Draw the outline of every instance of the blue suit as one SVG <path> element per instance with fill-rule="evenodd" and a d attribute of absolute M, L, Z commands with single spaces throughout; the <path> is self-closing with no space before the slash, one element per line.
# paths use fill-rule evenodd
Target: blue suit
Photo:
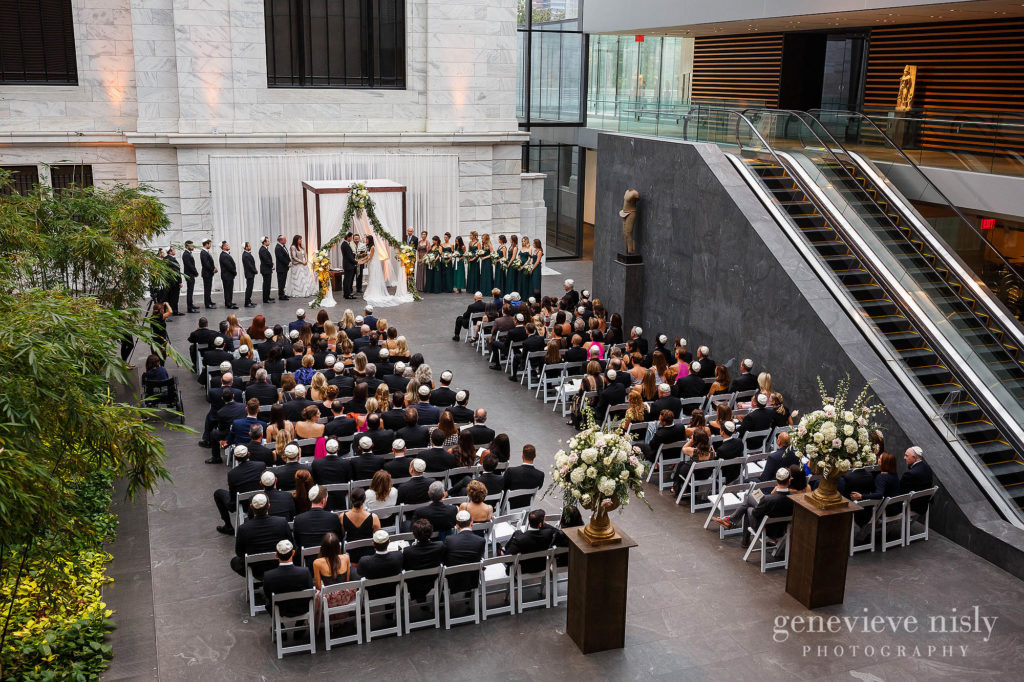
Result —
<path fill-rule="evenodd" d="M 297 330 L 301 331 L 302 327 L 310 324 L 304 320 L 297 319 L 289 323 L 288 327 L 289 333 L 293 330 Z"/>
<path fill-rule="evenodd" d="M 246 443 L 250 442 L 249 429 L 254 424 L 258 424 L 266 428 L 267 424 L 254 417 L 245 416 L 245 417 L 237 419 L 232 422 L 232 426 L 227 438 L 228 443 L 234 445 Z"/>
<path fill-rule="evenodd" d="M 366 315 L 364 319 L 363 323 L 370 327 L 371 330 L 375 330 L 377 324 L 378 318 L 372 315 Z"/>

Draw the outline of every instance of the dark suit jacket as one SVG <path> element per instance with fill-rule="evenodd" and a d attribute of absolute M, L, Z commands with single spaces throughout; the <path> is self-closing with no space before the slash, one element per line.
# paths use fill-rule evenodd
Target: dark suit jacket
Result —
<path fill-rule="evenodd" d="M 293 422 L 302 421 L 301 413 L 307 406 L 317 406 L 318 404 L 313 401 L 306 398 L 296 398 L 283 404 L 285 418 Z"/>
<path fill-rule="evenodd" d="M 474 444 L 478 446 L 483 446 L 492 442 L 495 437 L 495 431 L 484 424 L 475 424 L 466 429 L 473 437 Z"/>
<path fill-rule="evenodd" d="M 699 397 L 707 394 L 708 388 L 701 378 L 693 374 L 687 376 L 677 380 L 673 386 L 672 390 L 673 396 L 682 399 Z"/>
<path fill-rule="evenodd" d="M 277 477 L 277 486 L 279 490 L 291 491 L 295 489 L 295 474 L 301 469 L 309 470 L 309 466 L 296 462 L 288 462 L 274 468 L 274 472 Z"/>
<path fill-rule="evenodd" d="M 274 268 L 274 264 L 273 257 L 268 247 L 264 245 L 261 245 L 258 252 L 260 263 L 259 271 L 265 276 L 270 275 Z"/>
<path fill-rule="evenodd" d="M 598 422 L 605 417 L 609 407 L 625 402 L 626 396 L 626 391 L 624 386 L 617 382 L 613 382 L 598 394 L 598 400 L 595 409 L 595 418 Z"/>
<path fill-rule="evenodd" d="M 416 542 L 403 549 L 403 569 L 407 571 L 419 570 L 439 566 L 443 562 L 445 548 L 442 543 L 435 541 L 429 541 L 425 543 Z M 406 581 L 412 598 L 421 599 L 426 595 L 432 585 L 434 580 L 430 578 L 419 578 Z"/>
<path fill-rule="evenodd" d="M 203 248 L 200 252 L 200 260 L 202 276 L 205 277 L 212 277 L 215 273 L 216 267 L 210 250 Z"/>
<path fill-rule="evenodd" d="M 339 390 L 339 397 L 349 397 L 353 395 L 354 389 L 354 378 L 343 375 L 341 376 L 336 376 L 328 381 L 329 385 L 337 386 Z"/>
<path fill-rule="evenodd" d="M 329 455 L 319 459 L 315 459 L 311 465 L 311 474 L 314 480 L 318 484 L 326 484 L 345 483 L 351 480 L 351 472 L 349 461 L 333 455 Z"/>
<path fill-rule="evenodd" d="M 427 447 L 429 444 L 429 427 L 418 425 L 414 426 L 406 426 L 397 430 L 395 436 L 404 440 L 407 448 L 416 448 Z"/>
<path fill-rule="evenodd" d="M 505 490 L 513 490 L 537 488 L 542 487 L 545 476 L 543 472 L 531 465 L 524 464 L 519 466 L 509 467 L 505 472 L 503 477 Z M 529 497 L 512 498 L 509 505 L 510 509 L 518 509 L 528 505 Z"/>
<path fill-rule="evenodd" d="M 351 470 L 352 480 L 360 480 L 371 479 L 375 473 L 383 467 L 384 461 L 379 455 L 361 453 L 356 456 L 348 460 Z"/>
<path fill-rule="evenodd" d="M 562 358 L 564 362 L 572 362 L 587 361 L 588 357 L 587 352 L 582 346 L 572 346 L 566 350 L 566 352 Z"/>
<path fill-rule="evenodd" d="M 236 402 L 227 403 L 217 411 L 217 427 L 222 438 L 230 443 L 231 440 L 229 432 L 232 427 L 235 420 L 246 416 L 246 412 L 244 404 Z M 246 435 L 246 441 L 249 436 Z"/>
<path fill-rule="evenodd" d="M 245 390 L 244 395 L 245 399 L 257 398 L 261 405 L 273 405 L 277 400 L 277 389 L 270 383 L 261 383 L 255 382 L 249 384 Z"/>
<path fill-rule="evenodd" d="M 474 419 L 474 411 L 467 407 L 460 405 L 453 405 L 448 408 L 452 415 L 453 419 L 456 424 L 461 424 L 472 423 Z"/>
<path fill-rule="evenodd" d="M 381 413 L 381 420 L 382 426 L 385 430 L 398 431 L 404 427 L 404 408 L 394 408 Z M 398 437 L 396 433 L 395 437 Z"/>
<path fill-rule="evenodd" d="M 681 405 L 680 398 L 670 395 L 669 396 L 658 398 L 651 403 L 650 411 L 650 415 L 653 420 L 659 418 L 661 411 L 667 409 L 671 411 L 676 418 L 680 417 Z"/>
<path fill-rule="evenodd" d="M 429 397 L 429 403 L 440 408 L 449 407 L 455 405 L 455 397 L 456 393 L 450 388 L 446 386 L 440 386 L 432 391 Z"/>
<path fill-rule="evenodd" d="M 271 467 L 274 463 L 274 451 L 261 442 L 250 441 L 244 444 L 248 447 L 249 455 L 248 459 L 252 461 L 264 463 L 267 467 Z"/>
<path fill-rule="evenodd" d="M 255 259 L 251 251 L 244 251 L 243 249 L 242 255 L 243 273 L 246 278 L 255 277 L 258 271 L 256 266 Z"/>
<path fill-rule="evenodd" d="M 660 426 L 656 429 L 655 433 L 648 445 L 649 450 L 652 458 L 656 455 L 658 448 L 666 444 L 677 442 L 684 442 L 688 440 L 685 431 L 685 426 L 677 424 L 668 427 Z M 663 457 L 670 459 L 677 458 L 681 448 L 672 448 L 663 451 Z"/>
<path fill-rule="evenodd" d="M 260 482 L 260 476 L 266 467 L 264 463 L 250 459 L 239 464 L 228 472 L 227 477 L 228 491 L 233 504 L 237 493 L 261 490 L 263 486 Z"/>
<path fill-rule="evenodd" d="M 848 472 L 838 479 L 837 483 L 839 491 L 843 495 L 848 496 L 853 492 L 858 492 L 863 495 L 873 492 L 875 485 L 875 477 L 872 471 L 861 468 L 857 468 Z"/>
<path fill-rule="evenodd" d="M 363 434 L 369 437 L 373 442 L 373 453 L 377 455 L 385 454 L 392 451 L 392 444 L 395 439 L 395 435 L 393 431 L 381 428 L 380 429 L 368 431 Z"/>
<path fill-rule="evenodd" d="M 552 546 L 557 530 L 548 524 L 542 524 L 541 528 L 535 529 L 531 528 L 526 531 L 516 530 L 506 544 L 504 550 L 504 554 L 526 554 L 546 550 Z M 542 558 L 526 560 L 520 564 L 524 573 L 535 573 L 543 571 L 546 559 Z"/>
<path fill-rule="evenodd" d="M 286 272 L 290 266 L 290 255 L 288 249 L 283 245 L 279 243 L 275 244 L 274 254 L 277 268 L 279 276 L 282 272 Z"/>
<path fill-rule="evenodd" d="M 775 423 L 775 412 L 767 407 L 758 407 L 746 415 L 740 424 L 737 434 L 741 437 L 748 432 L 752 432 L 761 431 L 773 428 Z"/>
<path fill-rule="evenodd" d="M 356 267 L 356 258 L 351 244 L 347 239 L 341 242 L 342 262 L 342 267 L 344 270 L 353 269 Z"/>
<path fill-rule="evenodd" d="M 900 479 L 894 474 L 890 473 L 880 472 L 874 481 L 873 491 L 862 495 L 862 499 L 882 499 L 885 497 L 892 497 L 900 494 Z"/>
<path fill-rule="evenodd" d="M 778 449 L 769 454 L 765 462 L 764 469 L 758 479 L 760 482 L 773 481 L 779 468 L 788 467 L 794 464 L 799 464 L 800 460 L 794 453 L 792 448 Z"/>
<path fill-rule="evenodd" d="M 237 273 L 237 266 L 230 252 L 221 251 L 219 257 L 220 274 L 222 279 L 233 279 Z"/>
<path fill-rule="evenodd" d="M 716 445 L 715 452 L 717 459 L 727 460 L 736 459 L 743 456 L 743 448 L 742 443 L 739 438 L 734 436 Z M 741 473 L 741 466 L 739 463 L 722 467 L 722 474 L 724 479 L 727 484 L 736 482 Z"/>
<path fill-rule="evenodd" d="M 934 486 L 934 473 L 926 461 L 920 460 L 907 470 L 899 480 L 899 490 L 900 494 L 928 489 Z M 911 508 L 915 513 L 922 514 L 926 509 L 929 501 L 922 499 L 913 501 Z"/>
<path fill-rule="evenodd" d="M 424 507 L 417 509 L 414 514 L 414 519 L 426 519 L 431 522 L 435 532 L 444 533 L 452 530 L 455 526 L 455 518 L 458 512 L 456 505 L 439 502 L 434 502 Z"/>
<path fill-rule="evenodd" d="M 267 605 L 268 611 L 272 611 L 272 605 L 273 595 L 305 590 L 313 587 L 312 575 L 308 569 L 288 563 L 266 571 L 263 577 L 263 589 Z M 278 603 L 278 609 L 282 616 L 296 616 L 309 612 L 309 599 L 306 600 L 289 600 Z"/>
<path fill-rule="evenodd" d="M 208 327 L 194 329 L 187 338 L 188 342 L 200 346 L 204 346 L 199 350 L 206 350 L 212 347 L 214 339 L 219 336 L 218 332 Z"/>
<path fill-rule="evenodd" d="M 320 545 L 324 535 L 329 532 L 335 533 L 339 538 L 343 538 L 343 530 L 339 515 L 318 507 L 294 516 L 293 531 L 298 547 L 311 547 Z"/>
<path fill-rule="evenodd" d="M 758 388 L 757 379 L 752 373 L 741 373 L 733 378 L 730 388 L 730 391 L 737 392 L 755 390 Z"/>
<path fill-rule="evenodd" d="M 441 410 L 437 407 L 425 402 L 419 402 L 414 407 L 418 413 L 418 423 L 425 426 L 438 424 Z"/>
<path fill-rule="evenodd" d="M 788 492 L 774 492 L 763 497 L 751 513 L 751 525 L 755 530 L 759 525 L 764 517 L 775 518 L 783 517 L 792 515 L 793 507 L 792 500 Z M 774 529 L 769 528 L 769 537 L 775 538 L 780 537 L 785 532 L 782 527 Z"/>
<path fill-rule="evenodd" d="M 455 467 L 455 457 L 444 448 L 436 447 L 431 447 L 417 456 L 423 459 L 427 466 L 426 472 L 440 472 Z"/>
<path fill-rule="evenodd" d="M 377 579 L 395 576 L 401 573 L 403 566 L 403 553 L 398 551 L 382 554 L 374 553 L 363 557 L 359 560 L 357 568 L 359 576 L 369 579 Z M 370 599 L 376 599 L 394 595 L 397 584 L 393 587 L 381 586 L 367 588 L 367 592 Z"/>
<path fill-rule="evenodd" d="M 416 476 L 397 487 L 398 493 L 396 502 L 399 504 L 417 504 L 429 501 L 428 490 L 430 485 L 435 479 L 424 476 Z"/>
<path fill-rule="evenodd" d="M 387 384 L 389 389 L 392 393 L 402 391 L 400 392 L 405 392 L 409 382 L 409 379 L 392 373 L 383 375 L 383 381 Z"/>
<path fill-rule="evenodd" d="M 449 535 L 444 541 L 444 565 L 449 567 L 478 562 L 483 558 L 486 542 L 484 538 L 467 529 Z M 460 592 L 475 588 L 479 583 L 479 573 L 469 573 L 452 576 L 449 580 L 451 590 Z"/>
<path fill-rule="evenodd" d="M 242 559 L 247 554 L 256 554 L 275 551 L 277 542 L 283 539 L 292 540 L 292 534 L 287 521 L 283 518 L 269 515 L 259 518 L 255 518 L 248 520 L 237 529 L 235 544 L 235 555 Z M 273 566 L 275 562 L 262 562 L 253 566 L 253 572 L 256 577 L 261 576 L 266 569 Z"/>
<path fill-rule="evenodd" d="M 266 424 L 255 417 L 250 417 L 246 415 L 233 421 L 228 439 L 230 444 L 246 444 L 250 441 L 249 430 L 253 424 L 258 424 L 266 428 Z"/>
<path fill-rule="evenodd" d="M 193 278 L 197 277 L 199 273 L 196 267 L 193 253 L 191 251 L 185 250 L 182 254 L 183 271 L 185 276 Z"/>
<path fill-rule="evenodd" d="M 325 425 L 324 436 L 328 438 L 339 438 L 352 435 L 356 433 L 357 425 L 356 421 L 342 415 L 334 417 Z M 339 443 L 339 454 L 344 454 L 349 452 L 350 448 L 348 443 Z"/>
<path fill-rule="evenodd" d="M 383 469 L 391 475 L 393 480 L 395 479 L 406 478 L 410 476 L 409 470 L 411 462 L 414 458 L 403 456 L 387 460 L 384 464 Z"/>

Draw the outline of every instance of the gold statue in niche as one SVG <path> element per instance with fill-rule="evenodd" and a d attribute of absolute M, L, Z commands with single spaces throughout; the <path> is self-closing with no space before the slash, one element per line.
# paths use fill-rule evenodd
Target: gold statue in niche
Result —
<path fill-rule="evenodd" d="M 899 86 L 895 111 L 898 112 L 908 112 L 912 107 L 915 91 L 917 67 L 913 65 L 906 65 L 901 76 Z"/>
<path fill-rule="evenodd" d="M 640 197 L 639 192 L 635 189 L 628 189 L 624 195 L 623 206 L 619 214 L 622 219 L 623 225 L 623 233 L 625 240 L 626 254 L 631 255 L 636 254 L 636 247 L 634 235 L 635 224 L 637 215 L 637 207 Z"/>

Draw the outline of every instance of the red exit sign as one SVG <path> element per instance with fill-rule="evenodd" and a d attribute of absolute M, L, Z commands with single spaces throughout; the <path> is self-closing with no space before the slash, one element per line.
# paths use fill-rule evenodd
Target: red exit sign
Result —
<path fill-rule="evenodd" d="M 980 229 L 985 230 L 995 229 L 995 225 L 996 221 L 994 218 L 982 218 L 980 222 Z"/>

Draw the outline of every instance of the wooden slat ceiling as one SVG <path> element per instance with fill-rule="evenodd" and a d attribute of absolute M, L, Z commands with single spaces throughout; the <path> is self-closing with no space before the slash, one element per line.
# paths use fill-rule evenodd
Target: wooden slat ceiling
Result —
<path fill-rule="evenodd" d="M 744 103 L 752 101 L 763 101 L 767 107 L 777 107 L 782 50 L 782 34 L 767 35 L 738 35 L 714 37 L 699 37 L 695 39 L 693 82 L 691 99 L 696 102 L 721 101 Z"/>

